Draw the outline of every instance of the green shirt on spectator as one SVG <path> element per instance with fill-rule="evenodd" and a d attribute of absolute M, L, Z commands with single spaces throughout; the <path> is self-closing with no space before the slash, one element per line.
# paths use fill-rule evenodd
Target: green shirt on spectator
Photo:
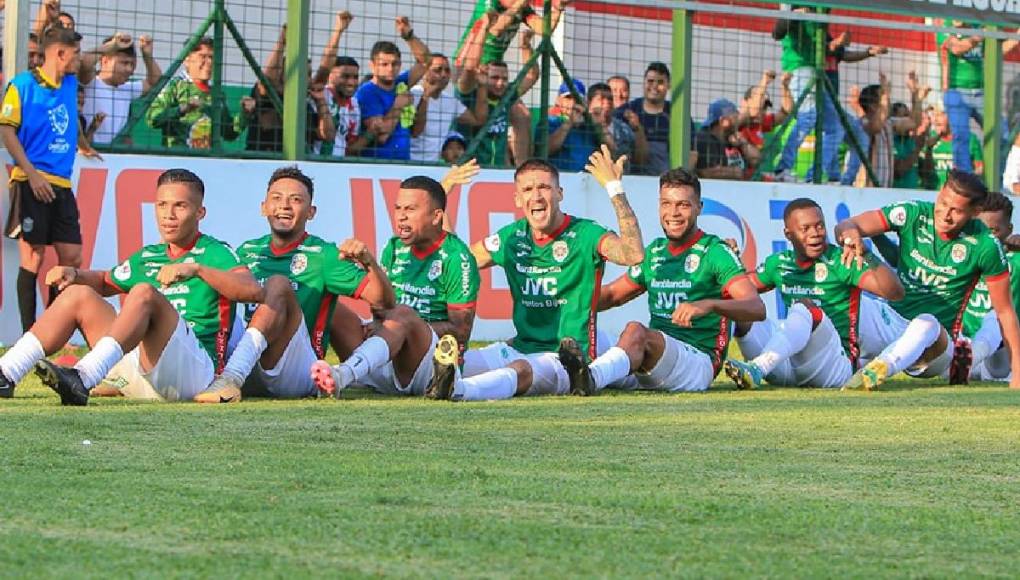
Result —
<path fill-rule="evenodd" d="M 940 56 L 948 61 L 948 87 L 962 89 L 983 89 L 983 68 L 984 56 L 983 52 L 984 42 L 979 42 L 962 56 L 955 55 L 947 49 L 943 48 L 945 43 L 951 36 L 960 39 L 965 39 L 963 35 L 951 35 L 939 33 L 937 37 L 937 44 Z"/>
<path fill-rule="evenodd" d="M 211 90 L 206 84 L 201 85 L 185 78 L 171 79 L 153 102 L 146 114 L 146 121 L 153 128 L 162 131 L 164 147 L 178 147 L 183 146 L 193 149 L 210 149 L 212 145 L 212 119 L 213 111 Z M 233 118 L 225 105 L 221 111 L 221 135 L 223 139 L 230 141 L 236 140 L 247 126 L 249 118 L 241 112 Z M 201 105 L 197 108 L 181 114 L 181 106 L 187 104 L 194 98 L 200 99 Z"/>

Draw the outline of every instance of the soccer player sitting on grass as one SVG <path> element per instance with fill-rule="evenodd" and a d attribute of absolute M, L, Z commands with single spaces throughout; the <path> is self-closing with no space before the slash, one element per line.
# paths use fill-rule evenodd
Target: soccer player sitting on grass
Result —
<path fill-rule="evenodd" d="M 499 343 L 464 354 L 464 377 L 458 376 L 458 340 L 452 335 L 444 335 L 435 349 L 436 371 L 429 395 L 438 399 L 467 400 L 508 399 L 516 395 L 568 394 L 570 387 L 568 377 L 556 354 L 560 338 L 573 337 L 581 351 L 594 355 L 597 313 L 593 310 L 606 260 L 621 265 L 638 264 L 644 256 L 639 224 L 624 194 L 621 180 L 625 158 L 613 161 L 606 146 L 592 154 L 586 169 L 608 190 L 622 232 L 619 236 L 594 222 L 562 213 L 560 206 L 563 196 L 557 169 L 547 161 L 532 158 L 515 170 L 515 203 L 525 216 L 471 247 L 480 269 L 500 265 L 506 274 L 513 302 L 513 320 L 516 334 L 511 344 Z"/>
<path fill-rule="evenodd" d="M 314 396 L 318 392 L 309 374 L 312 364 L 324 355 L 329 345 L 331 319 L 343 317 L 334 313 L 335 309 L 347 309 L 336 304 L 338 295 L 365 300 L 377 312 L 394 306 L 394 295 L 384 272 L 358 240 L 348 240 L 339 246 L 306 232 L 306 223 L 315 216 L 313 181 L 294 165 L 277 169 L 270 177 L 261 211 L 268 221 L 270 234 L 240 244 L 237 255 L 264 288 L 262 303 L 249 303 L 244 311 L 247 327 L 222 371 L 210 387 L 194 398 L 197 403 L 239 402 L 243 394 L 288 398 Z"/>
<path fill-rule="evenodd" d="M 572 338 L 565 338 L 560 344 L 559 357 L 569 374 L 572 393 L 590 396 L 635 372 L 640 389 L 679 391 L 705 391 L 718 372 L 730 338 L 730 320 L 757 321 L 766 319 L 765 307 L 736 255 L 722 239 L 698 228 L 698 218 L 702 209 L 700 182 L 692 172 L 679 168 L 665 172 L 660 178 L 659 215 L 665 237 L 658 238 L 646 247 L 643 262 L 603 288 L 597 305 L 600 311 L 624 304 L 647 292 L 651 322 L 646 326 L 637 322 L 628 323 L 617 344 L 588 364 Z"/>
<path fill-rule="evenodd" d="M 356 315 L 347 312 L 344 335 L 348 339 L 367 336 L 339 365 L 331 366 L 321 359 L 312 366 L 312 377 L 322 393 L 336 396 L 351 383 L 364 384 L 383 394 L 424 396 L 433 376 L 433 356 L 439 335 L 452 335 L 459 344 L 467 344 L 473 326 L 479 283 L 478 267 L 469 247 L 454 234 L 443 229 L 447 199 L 443 185 L 429 177 L 415 176 L 402 181 L 395 201 L 394 214 L 394 235 L 381 252 L 381 262 L 391 281 L 399 304 L 370 326 L 364 328 Z M 444 181 L 466 170 L 469 175 L 477 173 L 477 165 L 469 164 L 461 168 L 454 168 Z"/>
<path fill-rule="evenodd" d="M 766 377 L 771 384 L 789 386 L 840 387 L 848 381 L 856 368 L 860 353 L 860 322 L 862 314 L 874 310 L 861 310 L 862 290 L 892 301 L 903 299 L 904 290 L 893 271 L 872 255 L 868 254 L 863 262 L 853 261 L 848 265 L 842 264 L 842 249 L 828 242 L 827 231 L 821 208 L 812 199 L 800 198 L 789 203 L 784 210 L 784 234 L 794 248 L 769 256 L 749 277 L 760 293 L 777 289 L 787 309 L 787 318 L 782 321 L 771 319 L 754 323 L 738 321 L 735 328 L 736 342 L 747 362 L 731 359 L 724 362 L 723 371 L 742 389 L 755 389 Z"/>
<path fill-rule="evenodd" d="M 974 358 L 969 378 L 977 380 L 1010 380 L 1010 351 L 1001 341 L 1001 330 L 990 300 L 987 282 L 982 280 L 975 288 L 967 305 L 963 320 L 963 331 L 966 336 L 972 337 L 972 347 Z M 989 192 L 987 199 L 983 202 L 979 218 L 1008 250 L 1006 256 L 1009 268 L 1011 295 L 1015 310 L 1020 302 L 1020 253 L 1007 242 L 1013 231 L 1012 221 L 1013 205 L 1009 197 L 997 192 Z M 995 350 L 982 361 L 978 360 L 978 344 L 981 340 L 980 336 L 985 336 L 984 342 L 998 338 L 1000 342 L 989 345 Z"/>
<path fill-rule="evenodd" d="M 198 230 L 199 222 L 204 216 L 204 185 L 196 175 L 185 169 L 172 169 L 163 173 L 158 179 L 154 213 L 163 242 L 144 247 L 109 272 L 79 270 L 73 267 L 57 266 L 47 274 L 47 284 L 58 284 L 62 293 L 31 328 L 0 359 L 0 393 L 9 394 L 34 364 L 43 382 L 59 394 L 63 405 L 87 405 L 90 390 L 106 377 L 137 392 L 154 392 L 166 400 L 190 400 L 213 380 L 215 371 L 222 366 L 233 322 L 234 302 L 261 301 L 262 289 L 228 246 Z M 93 349 L 71 368 L 60 367 L 43 358 L 61 348 L 76 330 L 80 330 Z M 127 294 L 119 313 L 103 298 L 120 293 Z"/>
<path fill-rule="evenodd" d="M 864 258 L 863 238 L 894 231 L 899 235 L 898 275 L 905 289 L 905 299 L 893 303 L 875 331 L 887 339 L 888 346 L 854 376 L 846 387 L 872 389 L 902 370 L 919 377 L 939 377 L 948 370 L 951 384 L 959 384 L 967 380 L 973 358 L 984 359 L 997 345 L 989 347 L 975 342 L 973 348 L 983 352 L 973 352 L 971 343 L 962 333 L 965 308 L 975 286 L 983 278 L 988 288 L 989 298 L 1002 329 L 1002 335 L 1010 351 L 1011 387 L 1020 388 L 1020 332 L 1011 294 L 1007 263 L 1001 244 L 976 217 L 989 194 L 978 176 L 953 169 L 934 202 L 908 201 L 897 203 L 844 220 L 836 227 L 836 237 L 844 246 L 843 262 Z"/>

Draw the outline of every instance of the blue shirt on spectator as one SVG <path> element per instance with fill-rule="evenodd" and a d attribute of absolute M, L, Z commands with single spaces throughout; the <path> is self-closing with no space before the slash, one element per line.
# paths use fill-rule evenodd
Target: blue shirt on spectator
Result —
<path fill-rule="evenodd" d="M 645 111 L 643 105 L 644 98 L 638 98 L 615 110 L 614 115 L 622 120 L 624 119 L 624 111 L 630 109 L 637 114 L 643 126 L 649 145 L 649 158 L 647 163 L 642 166 L 634 165 L 634 172 L 639 174 L 654 175 L 659 175 L 670 168 L 669 155 L 669 135 L 671 102 L 665 101 L 663 113 L 652 114 Z"/>
<path fill-rule="evenodd" d="M 409 71 L 404 71 L 397 77 L 393 90 L 385 90 L 371 81 L 360 86 L 355 96 L 360 106 L 363 124 L 370 118 L 375 117 L 385 116 L 392 106 L 398 94 L 408 92 Z M 405 109 L 393 132 L 384 143 L 374 143 L 362 151 L 361 155 L 365 157 L 384 159 L 410 160 L 411 127 L 414 119 L 414 104 Z"/>
<path fill-rule="evenodd" d="M 583 125 L 571 129 L 558 152 L 549 156 L 549 161 L 561 171 L 570 172 L 583 171 L 591 154 L 597 149 L 598 144 L 592 131 Z M 570 122 L 559 116 L 550 116 L 549 121 L 549 131 L 550 135 L 562 126 L 564 122 Z"/>

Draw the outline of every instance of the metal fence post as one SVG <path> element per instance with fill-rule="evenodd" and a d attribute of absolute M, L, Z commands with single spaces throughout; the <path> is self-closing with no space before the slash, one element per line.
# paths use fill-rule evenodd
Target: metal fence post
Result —
<path fill-rule="evenodd" d="M 999 191 L 1001 187 L 1002 169 L 1001 162 L 1002 150 L 1001 143 L 1003 131 L 1002 116 L 1002 41 L 994 38 L 984 38 L 984 111 L 983 143 L 984 177 L 987 188 L 991 191 Z"/>
<path fill-rule="evenodd" d="M 283 105 L 283 122 L 284 126 L 283 145 L 284 158 L 288 160 L 303 160 L 306 152 L 306 129 L 307 117 L 306 110 L 307 88 L 308 33 L 310 0 L 288 0 L 285 64 L 285 83 Z"/>
<path fill-rule="evenodd" d="M 672 49 L 671 60 L 672 76 L 669 145 L 669 160 L 671 168 L 682 167 L 690 169 L 690 153 L 693 145 L 693 136 L 690 131 L 692 115 L 691 101 L 693 41 L 692 12 L 688 10 L 674 10 L 672 17 Z"/>

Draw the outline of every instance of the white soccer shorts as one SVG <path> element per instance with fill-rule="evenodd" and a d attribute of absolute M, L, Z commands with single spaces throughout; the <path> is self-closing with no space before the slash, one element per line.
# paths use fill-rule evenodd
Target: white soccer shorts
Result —
<path fill-rule="evenodd" d="M 782 362 L 770 373 L 766 376 L 766 380 L 773 385 L 828 388 L 839 387 L 846 383 L 853 374 L 852 365 L 843 348 L 841 338 L 830 319 L 826 315 L 813 331 L 804 349 Z M 742 337 L 737 337 L 736 341 L 745 359 L 750 360 L 760 355 L 770 338 L 777 333 L 783 332 L 778 320 L 772 319 L 758 322 L 754 322 L 749 332 Z"/>
<path fill-rule="evenodd" d="M 660 331 L 665 343 L 664 352 L 658 363 L 648 373 L 634 372 L 641 390 L 658 390 L 674 392 L 700 392 L 708 389 L 716 374 L 710 357 L 705 353 Z"/>
<path fill-rule="evenodd" d="M 300 398 L 317 396 L 318 391 L 311 377 L 310 368 L 319 359 L 311 345 L 311 340 L 303 317 L 276 366 L 271 369 L 264 369 L 259 361 L 243 385 L 243 391 L 246 395 L 250 393 L 254 396 L 268 396 L 278 398 Z"/>
<path fill-rule="evenodd" d="M 507 367 L 511 362 L 518 360 L 526 360 L 532 368 L 533 378 L 532 385 L 524 396 L 545 395 L 565 395 L 570 393 L 569 379 L 565 369 L 560 362 L 557 353 L 545 353 L 523 354 L 504 342 L 497 342 L 480 349 L 467 350 L 464 356 L 463 377 L 471 377 L 489 371 Z"/>
<path fill-rule="evenodd" d="M 380 394 L 395 395 L 423 396 L 433 377 L 433 356 L 438 340 L 437 335 L 432 331 L 430 345 L 415 371 L 410 381 L 406 386 L 401 384 L 391 361 L 370 374 L 358 383 L 370 387 Z"/>
<path fill-rule="evenodd" d="M 903 317 L 884 301 L 865 296 L 861 302 L 859 332 L 861 339 L 861 360 L 871 360 L 878 356 L 885 348 L 903 335 L 910 321 Z M 942 354 L 926 364 L 916 364 L 905 371 L 908 375 L 920 378 L 928 378 L 939 377 L 948 372 L 954 353 L 953 341 L 949 340 L 947 348 Z"/>
<path fill-rule="evenodd" d="M 143 369 L 140 359 L 140 346 L 127 353 L 108 374 L 104 382 L 120 389 L 125 397 L 171 401 L 188 401 L 207 388 L 214 378 L 215 368 L 211 359 L 183 318 L 179 317 L 177 326 L 153 368 L 147 371 Z"/>

